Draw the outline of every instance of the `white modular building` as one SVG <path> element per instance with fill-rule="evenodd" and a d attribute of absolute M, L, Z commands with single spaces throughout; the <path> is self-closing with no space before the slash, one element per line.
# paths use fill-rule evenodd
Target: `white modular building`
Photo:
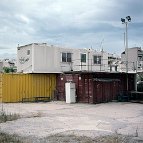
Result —
<path fill-rule="evenodd" d="M 129 48 L 125 50 L 127 51 L 122 52 L 121 56 L 122 66 L 122 71 L 135 72 L 142 72 L 143 70 L 143 51 L 141 47 L 132 47 L 134 48 Z"/>
<path fill-rule="evenodd" d="M 32 73 L 61 73 L 67 71 L 109 71 L 109 64 L 108 53 L 104 51 L 97 51 L 93 49 L 83 49 L 71 48 L 67 48 L 51 45 L 49 45 L 45 43 L 34 43 L 27 45 L 21 46 L 17 48 L 17 72 Z"/>

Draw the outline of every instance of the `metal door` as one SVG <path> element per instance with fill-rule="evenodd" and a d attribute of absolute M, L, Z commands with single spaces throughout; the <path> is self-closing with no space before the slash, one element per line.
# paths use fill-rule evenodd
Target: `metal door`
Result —
<path fill-rule="evenodd" d="M 102 86 L 102 82 L 98 81 L 94 81 L 94 103 L 101 103 L 102 101 L 102 88 L 103 90 Z"/>
<path fill-rule="evenodd" d="M 112 99 L 110 99 L 111 93 L 111 87 L 110 89 L 111 84 L 110 83 L 112 82 L 102 82 L 102 89 L 103 87 L 102 92 L 102 102 L 108 102 Z"/>
<path fill-rule="evenodd" d="M 111 90 L 112 100 L 117 100 L 117 97 L 119 93 L 120 89 L 120 81 L 113 81 L 111 85 Z"/>

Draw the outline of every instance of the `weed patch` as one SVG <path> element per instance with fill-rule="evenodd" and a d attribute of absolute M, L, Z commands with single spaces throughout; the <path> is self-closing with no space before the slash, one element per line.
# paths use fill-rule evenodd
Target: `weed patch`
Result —
<path fill-rule="evenodd" d="M 16 114 L 6 114 L 6 112 L 4 111 L 0 111 L 0 123 L 3 123 L 4 122 L 16 120 L 20 118 L 20 115 Z"/>
<path fill-rule="evenodd" d="M 48 137 L 48 138 L 45 139 L 45 141 L 49 141 L 49 143 L 128 143 L 130 142 L 132 138 L 128 136 L 124 136 L 115 134 L 106 136 L 97 137 L 93 139 L 93 138 L 88 137 L 84 136 L 68 135 L 64 135 L 56 134 L 58 135 L 53 135 Z"/>
<path fill-rule="evenodd" d="M 20 141 L 19 137 L 18 137 L 15 135 L 11 135 L 4 133 L 0 132 L 0 143 L 22 143 L 24 142 Z"/>

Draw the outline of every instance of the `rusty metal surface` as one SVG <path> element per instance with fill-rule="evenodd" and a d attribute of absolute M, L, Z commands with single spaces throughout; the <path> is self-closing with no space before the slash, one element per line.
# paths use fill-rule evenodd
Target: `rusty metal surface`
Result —
<path fill-rule="evenodd" d="M 76 91 L 77 99 L 76 97 L 77 102 L 86 103 L 96 103 L 109 102 L 113 100 L 117 100 L 117 98 L 119 94 L 119 92 L 124 91 L 126 91 L 127 87 L 127 83 L 126 74 L 120 73 L 81 73 L 77 74 L 73 73 L 69 74 L 61 74 L 57 76 L 57 84 L 58 100 L 65 100 L 65 83 L 68 82 L 72 82 L 76 83 Z M 128 74 L 128 81 L 129 85 L 128 86 L 130 91 L 135 89 L 134 82 L 134 75 L 130 74 L 129 76 Z"/>

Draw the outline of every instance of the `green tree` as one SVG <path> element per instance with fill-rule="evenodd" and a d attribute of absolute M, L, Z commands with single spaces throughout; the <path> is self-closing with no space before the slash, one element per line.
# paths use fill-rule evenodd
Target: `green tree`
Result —
<path fill-rule="evenodd" d="M 12 72 L 13 74 L 14 70 L 12 67 L 4 67 L 3 69 L 4 73 L 11 73 Z"/>
<path fill-rule="evenodd" d="M 11 70 L 7 67 L 5 67 L 3 68 L 4 72 L 5 73 L 9 73 L 10 71 Z"/>

